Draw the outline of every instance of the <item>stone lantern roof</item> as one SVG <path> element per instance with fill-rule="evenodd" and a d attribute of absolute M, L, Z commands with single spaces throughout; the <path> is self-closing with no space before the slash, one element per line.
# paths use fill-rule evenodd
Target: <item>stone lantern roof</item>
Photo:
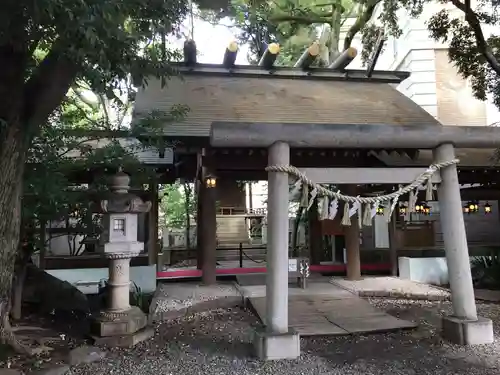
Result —
<path fill-rule="evenodd" d="M 133 194 L 129 193 L 130 185 L 130 179 L 129 175 L 123 172 L 121 167 L 118 172 L 109 179 L 109 187 L 111 192 L 106 200 L 102 200 L 100 203 L 101 210 L 105 213 L 143 213 L 148 212 L 151 208 L 151 202 L 143 202 L 141 198 Z"/>

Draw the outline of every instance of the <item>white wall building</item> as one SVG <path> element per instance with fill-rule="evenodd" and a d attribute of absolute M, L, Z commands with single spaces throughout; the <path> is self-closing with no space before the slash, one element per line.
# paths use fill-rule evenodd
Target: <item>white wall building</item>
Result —
<path fill-rule="evenodd" d="M 377 69 L 400 70 L 410 71 L 412 76 L 399 85 L 398 89 L 434 116 L 445 125 L 487 126 L 500 121 L 500 113 L 490 100 L 485 102 L 474 99 L 469 82 L 458 74 L 456 68 L 449 61 L 447 53 L 447 45 L 437 42 L 431 39 L 426 25 L 431 16 L 444 8 L 448 8 L 452 14 L 459 16 L 461 12 L 452 6 L 436 3 L 426 5 L 422 14 L 418 19 L 411 18 L 407 12 L 402 9 L 399 13 L 400 24 L 403 34 L 397 39 L 390 37 L 386 43 L 385 50 L 381 55 L 377 64 Z M 491 30 L 485 29 L 485 35 L 491 34 Z"/>

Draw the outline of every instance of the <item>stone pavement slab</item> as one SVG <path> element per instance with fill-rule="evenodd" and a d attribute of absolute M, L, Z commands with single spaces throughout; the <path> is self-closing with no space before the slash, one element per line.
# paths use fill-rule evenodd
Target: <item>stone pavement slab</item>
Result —
<path fill-rule="evenodd" d="M 360 280 L 347 280 L 335 277 L 329 281 L 334 285 L 356 294 L 361 297 L 376 297 L 403 298 L 421 300 L 450 300 L 450 291 L 431 285 L 420 283 L 405 279 L 401 279 L 396 277 L 367 277 Z"/>
<path fill-rule="evenodd" d="M 308 282 L 306 290 L 292 285 L 289 286 L 289 295 L 314 296 L 324 296 L 330 299 L 340 299 L 353 298 L 357 297 L 355 294 L 342 288 L 333 286 L 331 283 L 324 281 L 316 281 L 312 282 Z M 266 285 L 251 285 L 247 286 L 237 285 L 238 288 L 243 297 L 247 298 L 254 297 L 262 297 L 266 295 Z"/>
<path fill-rule="evenodd" d="M 335 292 L 330 295 L 322 293 L 318 294 L 307 294 L 289 294 L 289 326 L 297 331 L 302 336 L 344 335 L 367 332 L 382 332 L 417 327 L 415 323 L 396 318 L 384 312 L 373 307 L 366 301 L 349 293 L 345 298 L 341 298 Z M 266 313 L 266 301 L 265 296 L 249 296 L 249 302 L 260 319 L 265 325 Z M 332 285 L 332 289 L 337 288 Z"/>
<path fill-rule="evenodd" d="M 500 290 L 496 290 L 478 289 L 474 289 L 475 297 L 476 299 L 491 302 L 500 302 Z"/>
<path fill-rule="evenodd" d="M 379 313 L 365 316 L 355 317 L 348 317 L 330 316 L 329 320 L 351 334 L 358 333 L 383 332 L 399 330 L 401 329 L 416 328 L 417 324 L 415 323 L 396 318 L 385 313 Z"/>

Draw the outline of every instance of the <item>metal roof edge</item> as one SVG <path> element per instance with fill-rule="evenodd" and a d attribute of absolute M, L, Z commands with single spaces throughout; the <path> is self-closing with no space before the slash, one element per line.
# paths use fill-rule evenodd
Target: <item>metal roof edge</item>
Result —
<path fill-rule="evenodd" d="M 333 81 L 355 81 L 385 83 L 399 83 L 408 78 L 411 73 L 407 71 L 395 71 L 375 70 L 369 78 L 365 70 L 354 70 L 347 69 L 342 71 L 325 68 L 313 68 L 306 70 L 298 68 L 276 66 L 271 70 L 267 70 L 263 67 L 251 65 L 236 65 L 229 69 L 220 64 L 197 64 L 194 66 L 187 66 L 182 63 L 172 63 L 171 67 L 182 75 L 196 75 L 244 77 L 263 78 L 268 78 L 295 79 Z"/>

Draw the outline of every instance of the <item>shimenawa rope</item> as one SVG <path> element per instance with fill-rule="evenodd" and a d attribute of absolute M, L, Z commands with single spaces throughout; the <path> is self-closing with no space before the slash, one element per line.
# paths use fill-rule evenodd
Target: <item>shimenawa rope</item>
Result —
<path fill-rule="evenodd" d="M 304 205 L 310 187 L 316 195 L 331 198 L 345 202 L 344 211 L 344 215 L 342 221 L 342 225 L 351 225 L 350 218 L 357 212 L 360 219 L 361 217 L 361 205 L 365 203 L 367 212 L 370 209 L 370 213 L 365 212 L 362 219 L 359 224 L 371 225 L 371 220 L 374 216 L 379 205 L 386 202 L 391 202 L 388 220 L 389 222 L 400 196 L 410 193 L 409 211 L 412 211 L 414 204 L 415 191 L 424 184 L 426 184 L 426 200 L 432 200 L 432 194 L 433 190 L 431 177 L 437 171 L 445 167 L 460 163 L 458 158 L 451 160 L 433 164 L 428 167 L 426 171 L 417 176 L 411 183 L 405 186 L 400 186 L 397 191 L 387 194 L 374 197 L 365 197 L 344 195 L 339 191 L 332 191 L 316 183 L 307 177 L 305 174 L 295 167 L 290 165 L 275 165 L 266 167 L 266 172 L 282 172 L 296 177 L 304 185 L 301 205 Z M 349 204 L 353 204 L 355 209 L 349 209 Z"/>

